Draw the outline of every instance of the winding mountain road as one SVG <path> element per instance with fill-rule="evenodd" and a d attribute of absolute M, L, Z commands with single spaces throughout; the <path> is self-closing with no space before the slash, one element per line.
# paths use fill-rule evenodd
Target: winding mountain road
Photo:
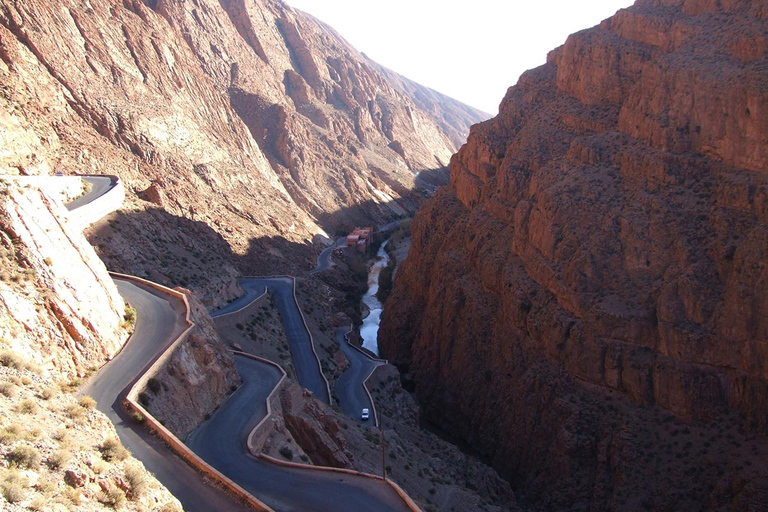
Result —
<path fill-rule="evenodd" d="M 266 399 L 280 379 L 281 373 L 270 365 L 239 356 L 235 362 L 244 383 L 211 417 L 189 436 L 188 445 L 202 458 L 264 502 L 280 511 L 355 512 L 362 510 L 377 512 L 405 512 L 410 510 L 401 497 L 383 480 L 344 473 L 280 466 L 256 459 L 247 453 L 246 442 L 249 432 L 266 414 Z M 137 320 L 133 334 L 124 348 L 79 391 L 96 399 L 98 409 L 112 421 L 123 444 L 177 497 L 188 512 L 244 512 L 251 509 L 217 488 L 207 485 L 197 472 L 142 426 L 134 423 L 121 405 L 130 387 L 187 327 L 183 302 L 146 285 L 126 279 L 115 280 L 120 294 L 137 310 Z M 246 295 L 214 314 L 219 315 L 239 309 L 268 289 L 281 313 L 300 383 L 326 403 L 330 402 L 327 383 L 323 377 L 309 337 L 293 294 L 293 279 L 285 277 L 247 278 L 240 281 Z M 111 178 L 87 177 L 92 186 L 91 192 L 66 206 L 72 211 L 109 192 L 117 182 Z M 326 269 L 330 264 L 328 251 L 326 258 Z"/>
<path fill-rule="evenodd" d="M 115 178 L 107 176 L 84 176 L 80 179 L 91 184 L 91 188 L 88 193 L 66 204 L 65 206 L 69 211 L 73 211 L 90 203 L 110 191 L 113 187 L 117 185 L 117 181 Z"/>
<path fill-rule="evenodd" d="M 189 512 L 231 511 L 242 512 L 252 510 L 217 488 L 205 484 L 202 476 L 181 459 L 158 438 L 150 434 L 145 427 L 134 422 L 121 405 L 127 389 L 171 343 L 188 326 L 183 321 L 185 313 L 183 303 L 153 289 L 127 280 L 115 279 L 119 292 L 137 311 L 137 320 L 133 335 L 120 353 L 97 373 L 81 390 L 81 394 L 93 396 L 97 403 L 97 408 L 112 421 L 122 442 L 169 491 L 180 500 L 185 510 Z"/>
<path fill-rule="evenodd" d="M 249 432 L 266 414 L 266 398 L 280 379 L 281 373 L 271 365 L 242 356 L 235 356 L 235 362 L 244 384 L 204 423 L 187 438 L 187 445 L 207 462 L 265 503 L 276 510 L 287 512 L 311 511 L 316 512 L 374 512 L 409 511 L 403 501 L 391 487 L 381 480 L 350 474 L 280 466 L 254 458 L 244 451 Z"/>
<path fill-rule="evenodd" d="M 299 384 L 309 390 L 320 400 L 329 405 L 330 399 L 327 383 L 322 374 L 318 360 L 313 350 L 310 336 L 306 329 L 293 294 L 293 279 L 289 277 L 250 278 L 240 278 L 239 283 L 246 293 L 237 300 L 225 307 L 212 313 L 212 317 L 235 311 L 245 306 L 262 294 L 265 288 L 269 291 L 281 316 L 284 329 L 287 336 L 295 370 Z"/>
<path fill-rule="evenodd" d="M 337 248 L 342 246 L 346 240 L 346 237 L 341 237 L 332 245 L 323 250 L 317 257 L 317 264 L 315 268 L 308 273 L 315 274 L 326 270 L 332 266 L 331 258 L 333 251 Z"/>
<path fill-rule="evenodd" d="M 336 328 L 336 333 L 341 349 L 350 362 L 350 367 L 336 380 L 335 392 L 340 408 L 343 413 L 361 424 L 376 424 L 375 417 L 368 421 L 361 420 L 361 412 L 364 407 L 372 411 L 374 410 L 370 395 L 365 391 L 364 382 L 376 367 L 385 363 L 376 361 L 366 356 L 348 344 L 345 336 L 349 329 L 345 327 Z"/>

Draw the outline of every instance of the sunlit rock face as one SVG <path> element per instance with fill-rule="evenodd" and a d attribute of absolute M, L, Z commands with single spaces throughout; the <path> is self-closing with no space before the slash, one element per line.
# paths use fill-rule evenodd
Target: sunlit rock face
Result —
<path fill-rule="evenodd" d="M 467 143 L 450 162 L 451 184 L 428 203 L 413 223 L 413 245 L 382 316 L 379 345 L 383 356 L 398 363 L 412 381 L 428 419 L 479 448 L 518 489 L 546 509 L 613 510 L 749 509 L 751 502 L 766 506 L 766 432 L 768 428 L 768 229 L 768 10 L 764 2 L 642 1 L 589 30 L 575 34 L 550 54 L 546 65 L 526 73 L 507 93 L 497 117 L 473 128 Z"/>
<path fill-rule="evenodd" d="M 100 235 L 100 253 L 114 269 L 139 273 L 189 287 L 209 304 L 226 293 L 235 270 L 252 273 L 304 268 L 313 256 L 307 248 L 314 235 L 363 220 L 380 222 L 415 209 L 430 192 L 472 124 L 488 116 L 411 82 L 369 61 L 326 25 L 275 0 L 138 0 L 94 2 L 85 0 L 5 2 L 0 0 L 0 108 L 1 172 L 29 174 L 72 173 L 115 173 L 125 181 L 128 197 L 123 219 Z M 185 247 L 188 261 L 205 252 L 216 263 L 193 270 L 159 266 L 171 245 Z"/>

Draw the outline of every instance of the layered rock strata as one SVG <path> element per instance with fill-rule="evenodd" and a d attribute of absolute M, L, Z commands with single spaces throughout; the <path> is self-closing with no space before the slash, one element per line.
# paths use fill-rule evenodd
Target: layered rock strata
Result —
<path fill-rule="evenodd" d="M 508 92 L 495 119 L 473 127 L 467 143 L 451 161 L 451 184 L 430 201 L 413 223 L 413 245 L 383 315 L 379 343 L 383 354 L 409 373 L 428 419 L 476 446 L 534 503 L 548 509 L 607 510 L 632 506 L 660 510 L 732 508 L 746 511 L 755 502 L 767 506 L 765 434 L 768 430 L 768 270 L 765 263 L 768 252 L 768 116 L 768 10 L 762 1 L 648 0 L 621 11 L 595 28 L 575 34 L 549 55 L 547 65 L 528 72 Z"/>
<path fill-rule="evenodd" d="M 128 335 L 122 325 L 125 305 L 105 267 L 85 238 L 69 220 L 67 212 L 61 203 L 43 190 L 28 184 L 23 186 L 13 180 L 1 180 L 0 185 L 0 291 L 0 336 L 10 344 L 15 352 L 51 373 L 54 378 L 63 379 L 86 375 L 94 368 L 99 367 L 119 351 Z"/>

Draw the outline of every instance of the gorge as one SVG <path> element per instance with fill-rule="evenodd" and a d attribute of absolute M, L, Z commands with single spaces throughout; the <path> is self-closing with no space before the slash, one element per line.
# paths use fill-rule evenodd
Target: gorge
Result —
<path fill-rule="evenodd" d="M 0 174 L 0 223 L 0 508 L 9 512 L 124 509 L 163 512 L 212 508 L 192 493 L 178 500 L 123 450 L 117 438 L 130 429 L 160 445 L 137 407 L 123 408 L 124 386 L 161 426 L 225 470 L 233 465 L 274 510 L 364 508 L 372 481 L 392 499 L 375 506 L 386 509 L 515 511 L 690 510 L 768 510 L 768 7 L 764 0 L 641 0 L 591 29 L 576 33 L 509 89 L 495 118 L 417 84 L 371 61 L 328 26 L 278 0 L 0 0 Z M 353 257 L 332 256 L 333 239 L 358 225 L 374 227 L 416 213 L 408 258 L 399 264 L 377 335 L 381 358 L 347 372 L 366 355 L 346 342 L 347 329 L 361 317 L 351 301 L 359 290 Z M 76 176 L 97 174 L 121 189 L 119 204 L 86 223 L 60 205 L 87 191 Z M 125 369 L 126 340 L 133 329 L 155 352 L 131 374 L 102 394 L 97 385 Z M 231 501 L 166 450 L 154 453 L 171 467 L 158 480 L 183 475 L 184 486 Z M 128 274 L 158 294 L 143 306 L 125 282 L 114 284 L 108 271 Z M 280 485 L 270 485 L 275 461 L 323 477 L 291 482 L 282 466 Z M 69 183 L 63 199 L 50 192 L 51 179 Z M 364 494 L 354 494 L 345 471 L 353 472 Z M 251 470 L 252 456 L 261 457 L 262 474 Z M 376 478 L 384 472 L 405 491 Z"/>

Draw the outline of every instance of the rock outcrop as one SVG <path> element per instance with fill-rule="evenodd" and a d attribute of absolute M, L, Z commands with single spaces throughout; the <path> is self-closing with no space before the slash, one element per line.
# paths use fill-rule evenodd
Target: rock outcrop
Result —
<path fill-rule="evenodd" d="M 213 321 L 201 302 L 194 297 L 188 290 L 181 290 L 187 297 L 190 309 L 190 319 L 195 325 L 187 339 L 179 344 L 168 361 L 156 375 L 149 380 L 139 399 L 151 414 L 179 438 L 183 439 L 222 403 L 242 382 L 235 367 L 233 356 L 217 333 Z"/>
<path fill-rule="evenodd" d="M 382 354 L 399 365 L 413 381 L 426 418 L 474 445 L 530 500 L 545 509 L 600 510 L 643 508 L 656 510 L 713 509 L 749 510 L 750 504 L 768 505 L 765 434 L 768 430 L 768 270 L 765 263 L 768 252 L 768 116 L 768 9 L 759 1 L 642 0 L 594 28 L 575 34 L 549 56 L 547 64 L 525 74 L 508 92 L 495 119 L 473 127 L 467 143 L 451 161 L 451 184 L 430 201 L 413 223 L 413 245 L 384 311 L 379 339 Z"/>
<path fill-rule="evenodd" d="M 28 184 L 23 186 L 14 180 L 7 179 L 0 182 L 0 245 L 2 252 L 2 266 L 0 280 L 0 336 L 12 343 L 15 352 L 50 372 L 54 378 L 63 379 L 86 375 L 94 368 L 102 365 L 119 351 L 128 334 L 122 326 L 125 305 L 105 267 L 83 235 L 74 228 L 63 205 L 43 190 Z"/>
<path fill-rule="evenodd" d="M 4 148 L 0 153 L 0 170 L 24 174 L 74 173 L 118 174 L 127 187 L 126 210 L 143 224 L 144 212 L 162 211 L 166 216 L 191 222 L 186 233 L 192 238 L 209 239 L 211 229 L 224 243 L 207 250 L 243 272 L 254 273 L 309 267 L 312 235 L 363 219 L 379 221 L 416 209 L 423 194 L 414 193 L 418 173 L 443 169 L 469 126 L 485 115 L 442 97 L 390 82 L 382 72 L 325 25 L 277 0 L 139 0 L 96 2 L 77 0 L 58 1 L 0 1 L 0 123 Z M 112 269 L 145 276 L 158 269 L 157 258 L 122 258 L 108 250 L 110 243 L 145 249 L 144 254 L 163 253 L 175 240 L 156 238 L 121 229 L 101 251 Z M 209 302 L 223 286 L 200 281 L 190 288 Z M 183 285 L 180 277 L 161 271 L 172 284 Z"/>

